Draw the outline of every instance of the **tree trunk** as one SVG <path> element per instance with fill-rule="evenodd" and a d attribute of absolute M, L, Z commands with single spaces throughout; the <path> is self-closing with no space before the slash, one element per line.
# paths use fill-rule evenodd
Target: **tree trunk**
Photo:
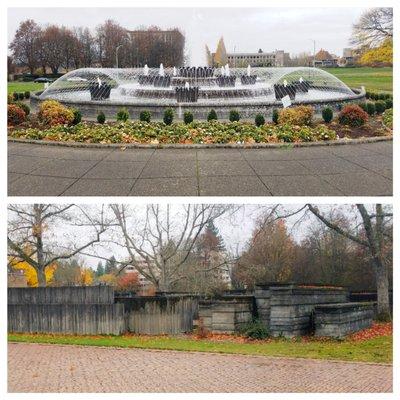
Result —
<path fill-rule="evenodd" d="M 385 264 L 375 260 L 374 264 L 375 268 L 377 291 L 378 317 L 378 319 L 383 320 L 390 320 L 391 316 L 390 304 L 389 299 L 389 283 L 387 266 Z"/>
<path fill-rule="evenodd" d="M 42 270 L 38 270 L 36 271 L 37 273 L 38 283 L 38 287 L 46 287 L 46 279 L 45 272 Z"/>

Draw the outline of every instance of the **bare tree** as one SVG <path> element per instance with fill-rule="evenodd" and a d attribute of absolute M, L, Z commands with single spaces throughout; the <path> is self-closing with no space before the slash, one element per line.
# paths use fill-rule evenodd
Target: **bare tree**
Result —
<path fill-rule="evenodd" d="M 390 318 L 389 287 L 389 269 L 387 253 L 387 249 L 392 247 L 387 245 L 387 241 L 392 242 L 392 223 L 393 215 L 391 211 L 382 206 L 382 204 L 370 205 L 358 204 L 353 207 L 356 211 L 355 220 L 352 226 L 344 225 L 337 221 L 332 213 L 323 212 L 316 205 L 308 204 L 293 211 L 286 213 L 281 211 L 279 206 L 275 206 L 269 211 L 277 218 L 287 218 L 291 216 L 302 214 L 302 218 L 308 213 L 314 216 L 322 223 L 342 236 L 364 248 L 367 252 L 374 268 L 377 290 L 378 312 L 382 318 Z"/>
<path fill-rule="evenodd" d="M 106 230 L 108 226 L 103 207 L 94 217 L 84 208 L 73 204 L 65 205 L 38 204 L 24 205 L 11 204 L 8 208 L 9 212 L 8 233 L 7 239 L 8 243 L 8 255 L 11 262 L 25 261 L 34 268 L 37 274 L 39 286 L 46 286 L 45 269 L 57 261 L 70 259 L 91 246 L 100 241 L 101 236 Z M 85 231 L 83 243 L 77 237 L 78 235 L 74 232 L 74 242 L 70 244 L 62 244 L 55 240 L 56 231 L 60 224 L 76 227 L 83 227 Z"/>
<path fill-rule="evenodd" d="M 359 47 L 375 47 L 379 45 L 387 39 L 393 39 L 393 8 L 372 8 L 362 14 L 359 21 L 354 25 L 351 39 L 351 43 Z"/>
<path fill-rule="evenodd" d="M 183 267 L 188 260 L 201 233 L 208 223 L 225 214 L 232 207 L 218 204 L 197 204 L 181 205 L 178 210 L 176 206 L 151 204 L 146 206 L 145 216 L 133 226 L 130 220 L 135 214 L 136 210 L 131 210 L 125 205 L 112 205 L 111 208 L 116 218 L 119 232 L 119 244 L 125 248 L 128 254 L 128 258 L 122 265 L 132 265 L 142 275 L 155 285 L 158 290 L 167 291 L 178 281 L 188 278 L 187 272 Z M 218 264 L 211 267 L 218 268 Z"/>
<path fill-rule="evenodd" d="M 21 65 L 28 67 L 32 75 L 39 64 L 38 53 L 37 55 L 38 45 L 38 39 L 40 35 L 41 29 L 34 21 L 29 19 L 25 21 L 21 22 L 13 40 L 9 46 L 13 54 L 13 58 Z"/>
<path fill-rule="evenodd" d="M 127 55 L 129 50 L 129 36 L 126 30 L 113 20 L 108 20 L 96 27 L 96 38 L 99 61 L 102 67 L 114 67 L 116 63 L 116 57 L 117 47 L 121 46 L 119 53 L 118 51 L 119 66 L 121 67 L 126 66 Z"/>

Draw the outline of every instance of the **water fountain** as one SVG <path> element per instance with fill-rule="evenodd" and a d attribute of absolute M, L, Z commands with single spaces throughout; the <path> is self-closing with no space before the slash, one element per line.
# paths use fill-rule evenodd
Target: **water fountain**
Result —
<path fill-rule="evenodd" d="M 166 107 L 191 111 L 197 119 L 201 119 L 206 117 L 211 108 L 216 110 L 220 118 L 226 118 L 232 108 L 237 109 L 244 118 L 253 118 L 258 112 L 269 116 L 274 108 L 282 107 L 282 97 L 289 96 L 293 104 L 309 104 L 315 107 L 317 112 L 328 104 L 334 108 L 340 108 L 342 103 L 357 101 L 366 97 L 363 89 L 351 89 L 341 81 L 324 70 L 305 67 L 259 68 L 247 66 L 247 68 L 230 68 L 228 64 L 219 68 L 207 67 L 178 67 L 168 68 L 160 64 L 159 68 L 150 68 L 146 65 L 142 68 L 126 69 L 86 68 L 74 70 L 58 79 L 42 92 L 33 94 L 31 100 L 33 105 L 47 99 L 55 99 L 69 106 L 80 109 L 84 117 L 95 117 L 101 109 L 109 117 L 113 117 L 121 107 L 127 107 L 132 118 L 137 118 L 140 112 L 146 109 L 152 112 L 153 119 L 161 117 Z"/>

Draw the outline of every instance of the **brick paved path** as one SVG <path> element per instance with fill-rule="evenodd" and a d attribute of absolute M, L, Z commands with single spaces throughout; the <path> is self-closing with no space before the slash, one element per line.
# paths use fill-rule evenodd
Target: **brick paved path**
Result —
<path fill-rule="evenodd" d="M 295 359 L 284 359 L 256 356 L 222 355 L 217 354 L 109 348 L 8 343 L 8 392 L 392 392 L 392 367 L 387 365 Z"/>
<path fill-rule="evenodd" d="M 382 196 L 392 195 L 392 141 L 364 144 L 307 147 L 303 148 L 227 149 L 142 149 L 96 148 L 88 149 L 8 142 L 8 195 L 13 196 L 129 196 L 168 196 L 172 195 L 191 196 L 329 196 L 337 195 Z"/>

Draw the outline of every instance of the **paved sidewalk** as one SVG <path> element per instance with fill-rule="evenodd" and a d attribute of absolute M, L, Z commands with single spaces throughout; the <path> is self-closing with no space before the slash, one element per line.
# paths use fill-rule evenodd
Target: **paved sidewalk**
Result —
<path fill-rule="evenodd" d="M 8 195 L 13 196 L 38 196 L 42 195 L 61 196 L 168 196 L 172 195 L 187 196 L 317 196 L 392 196 L 392 141 L 364 144 L 272 149 L 142 149 L 96 148 L 88 149 L 8 142 Z"/>
<path fill-rule="evenodd" d="M 392 366 L 374 364 L 279 358 L 201 353 L 89 347 L 8 343 L 8 392 L 15 392 L 392 392 Z"/>

